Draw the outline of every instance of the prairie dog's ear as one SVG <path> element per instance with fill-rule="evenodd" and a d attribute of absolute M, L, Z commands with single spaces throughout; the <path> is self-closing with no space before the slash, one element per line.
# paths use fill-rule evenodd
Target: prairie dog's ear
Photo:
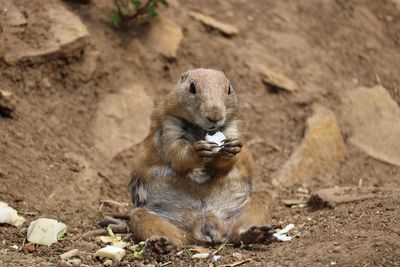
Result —
<path fill-rule="evenodd" d="M 188 70 L 181 75 L 180 80 L 182 82 L 186 81 L 187 78 L 191 70 L 190 68 L 189 70 Z"/>

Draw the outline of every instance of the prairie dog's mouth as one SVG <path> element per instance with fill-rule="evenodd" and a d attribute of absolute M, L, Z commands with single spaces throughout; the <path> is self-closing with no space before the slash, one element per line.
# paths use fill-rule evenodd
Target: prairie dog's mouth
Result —
<path fill-rule="evenodd" d="M 216 126 L 213 126 L 209 128 L 204 129 L 208 132 L 215 132 L 220 128 Z"/>
<path fill-rule="evenodd" d="M 215 122 L 211 122 L 204 117 L 202 116 L 196 116 L 195 119 L 194 123 L 198 126 L 202 128 L 204 130 L 208 132 L 213 132 L 217 131 L 222 127 L 225 125 L 225 119 L 221 119 L 221 120 Z"/>

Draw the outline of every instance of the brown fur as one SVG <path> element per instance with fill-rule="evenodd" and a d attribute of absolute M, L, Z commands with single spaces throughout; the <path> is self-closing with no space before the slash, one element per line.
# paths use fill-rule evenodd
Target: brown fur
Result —
<path fill-rule="evenodd" d="M 222 72 L 208 69 L 197 69 L 188 71 L 182 75 L 176 86 L 154 112 L 149 136 L 143 141 L 134 160 L 131 178 L 132 199 L 137 208 L 133 210 L 131 217 L 131 230 L 137 238 L 142 240 L 158 235 L 166 236 L 174 245 L 179 246 L 191 243 L 205 244 L 229 241 L 240 243 L 242 234 L 252 226 L 263 226 L 269 221 L 269 194 L 252 193 L 253 159 L 248 149 L 240 140 L 237 98 L 230 83 Z M 224 132 L 227 142 L 224 148 L 219 153 L 212 150 L 214 144 L 203 141 L 206 133 L 213 129 L 218 129 Z M 196 87 L 195 93 L 189 91 L 192 82 Z M 256 240 L 245 240 L 249 243 Z"/>

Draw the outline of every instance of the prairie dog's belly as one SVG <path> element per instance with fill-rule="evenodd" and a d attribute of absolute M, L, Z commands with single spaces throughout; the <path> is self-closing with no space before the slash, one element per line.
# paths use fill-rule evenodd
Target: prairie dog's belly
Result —
<path fill-rule="evenodd" d="M 243 181 L 238 171 L 234 169 L 224 177 L 219 177 L 217 181 L 211 180 L 203 184 L 198 184 L 186 177 L 180 177 L 169 168 L 164 166 L 152 167 L 154 174 L 154 179 L 145 185 L 146 195 L 146 202 L 144 206 L 158 215 L 184 228 L 190 229 L 193 223 L 193 221 L 206 214 L 212 213 L 223 221 L 226 221 L 241 209 L 250 197 L 251 193 L 251 184 Z"/>

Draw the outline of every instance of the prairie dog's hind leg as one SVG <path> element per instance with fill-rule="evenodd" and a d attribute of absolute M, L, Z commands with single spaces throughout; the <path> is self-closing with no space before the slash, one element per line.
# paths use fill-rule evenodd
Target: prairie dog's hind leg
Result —
<path fill-rule="evenodd" d="M 193 238 L 196 244 L 208 246 L 209 245 L 213 245 L 227 241 L 227 233 L 226 228 L 223 222 L 218 218 L 215 215 L 209 214 L 196 219 L 193 226 Z"/>
<path fill-rule="evenodd" d="M 180 229 L 176 226 L 170 222 L 160 217 L 155 214 L 144 208 L 135 208 L 131 214 L 130 221 L 130 229 L 135 238 L 142 241 L 149 239 L 149 245 L 154 246 L 167 246 L 171 245 L 176 247 L 180 247 L 187 244 L 188 242 L 185 232 Z"/>
<path fill-rule="evenodd" d="M 238 215 L 233 221 L 231 230 L 230 241 L 236 244 L 245 243 L 243 244 L 265 243 L 270 241 L 272 237 L 274 230 L 272 226 L 268 225 L 268 223 L 270 220 L 270 205 L 271 199 L 269 193 L 265 191 L 259 192 L 254 192 L 250 199 L 246 204 Z"/>

